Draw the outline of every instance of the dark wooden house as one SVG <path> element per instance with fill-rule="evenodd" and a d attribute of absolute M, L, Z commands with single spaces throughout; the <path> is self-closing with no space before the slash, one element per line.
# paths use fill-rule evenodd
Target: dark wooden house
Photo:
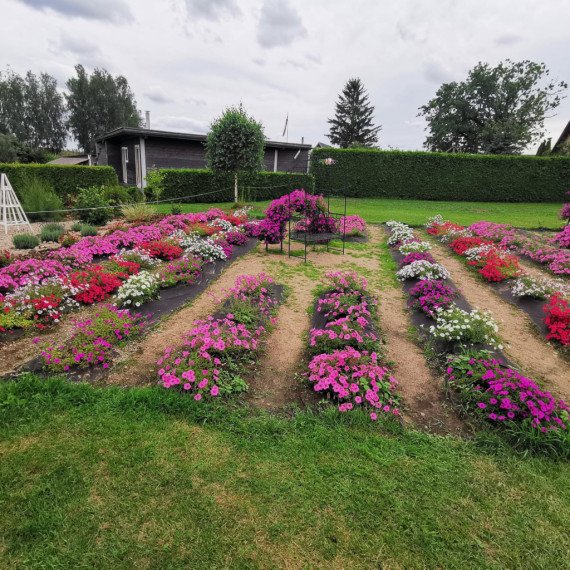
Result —
<path fill-rule="evenodd" d="M 95 140 L 96 152 L 95 164 L 99 166 L 112 166 L 116 170 L 120 183 L 129 186 L 144 187 L 147 170 L 153 167 L 160 169 L 206 169 L 205 145 L 206 135 L 164 131 L 142 128 L 122 127 L 106 133 Z M 294 172 L 303 173 L 308 171 L 311 144 L 265 141 L 264 169 L 268 172 Z"/>

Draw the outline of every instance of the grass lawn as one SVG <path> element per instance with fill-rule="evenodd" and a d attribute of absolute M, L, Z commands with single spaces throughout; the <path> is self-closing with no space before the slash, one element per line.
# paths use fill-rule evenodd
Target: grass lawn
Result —
<path fill-rule="evenodd" d="M 563 223 L 557 217 L 562 204 L 507 203 L 461 202 L 444 202 L 409 200 L 379 199 L 356 199 L 352 198 L 347 200 L 347 214 L 360 216 L 370 223 L 377 223 L 393 219 L 415 226 L 424 225 L 427 216 L 440 214 L 445 218 L 457 223 L 466 225 L 483 219 L 490 222 L 507 223 L 517 227 L 533 229 L 540 228 L 559 229 Z M 218 204 L 183 204 L 183 212 L 197 212 L 204 211 L 216 206 L 228 210 L 232 203 L 222 203 Z M 337 211 L 343 211 L 345 201 L 333 198 L 331 205 Z M 159 211 L 166 213 L 170 212 L 170 204 L 159 204 Z M 268 206 L 270 201 L 255 203 L 255 207 L 261 210 Z"/>
<path fill-rule="evenodd" d="M 99 389 L 55 379 L 43 382 L 30 377 L 0 386 L 0 568 L 349 568 L 569 568 L 570 530 L 569 465 L 514 454 L 496 441 L 467 442 L 401 430 L 397 424 L 377 425 L 358 413 L 340 417 L 336 410 L 319 414 L 299 413 L 287 421 L 219 402 L 200 403 L 160 389 Z"/>

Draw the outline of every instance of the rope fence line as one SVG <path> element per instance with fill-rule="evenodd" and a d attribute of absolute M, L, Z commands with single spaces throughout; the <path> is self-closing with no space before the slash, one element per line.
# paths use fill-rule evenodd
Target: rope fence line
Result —
<path fill-rule="evenodd" d="M 190 195 L 162 200 L 147 202 L 137 202 L 117 205 L 83 208 L 69 208 L 65 209 L 24 212 L 27 214 L 53 213 L 97 210 L 101 209 L 120 208 L 136 205 L 143 203 L 152 205 L 153 204 L 176 202 L 181 202 L 182 200 L 217 194 L 229 190 L 233 190 L 234 186 L 210 192 Z M 292 186 L 289 184 L 283 184 L 285 185 L 271 186 L 247 186 L 246 189 L 276 189 Z"/>

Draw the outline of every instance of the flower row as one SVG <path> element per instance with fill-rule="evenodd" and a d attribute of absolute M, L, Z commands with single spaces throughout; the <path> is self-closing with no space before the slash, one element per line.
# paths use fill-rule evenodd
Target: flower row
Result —
<path fill-rule="evenodd" d="M 397 407 L 398 399 L 394 392 L 397 382 L 380 362 L 380 346 L 373 320 L 376 313 L 377 301 L 366 294 L 366 280 L 351 272 L 326 273 L 324 280 L 325 291 L 318 298 L 317 306 L 318 320 L 324 320 L 323 328 L 311 328 L 309 336 L 309 351 L 312 356 L 307 375 L 316 392 L 329 393 L 339 404 L 339 412 L 346 412 L 362 405 L 371 409 L 370 418 L 375 421 L 380 413 L 400 414 Z"/>

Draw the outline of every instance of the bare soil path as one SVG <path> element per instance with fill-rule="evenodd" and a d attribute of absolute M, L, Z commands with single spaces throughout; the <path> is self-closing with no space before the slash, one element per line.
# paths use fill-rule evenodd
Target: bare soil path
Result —
<path fill-rule="evenodd" d="M 526 313 L 495 295 L 490 287 L 477 278 L 448 248 L 431 239 L 433 247 L 432 252 L 450 271 L 454 282 L 461 290 L 467 300 L 473 307 L 491 311 L 499 326 L 499 333 L 506 343 L 504 352 L 526 374 L 533 378 L 543 381 L 552 393 L 566 401 L 570 398 L 570 364 L 566 362 L 550 344 L 537 337 L 531 327 L 531 322 Z"/>

